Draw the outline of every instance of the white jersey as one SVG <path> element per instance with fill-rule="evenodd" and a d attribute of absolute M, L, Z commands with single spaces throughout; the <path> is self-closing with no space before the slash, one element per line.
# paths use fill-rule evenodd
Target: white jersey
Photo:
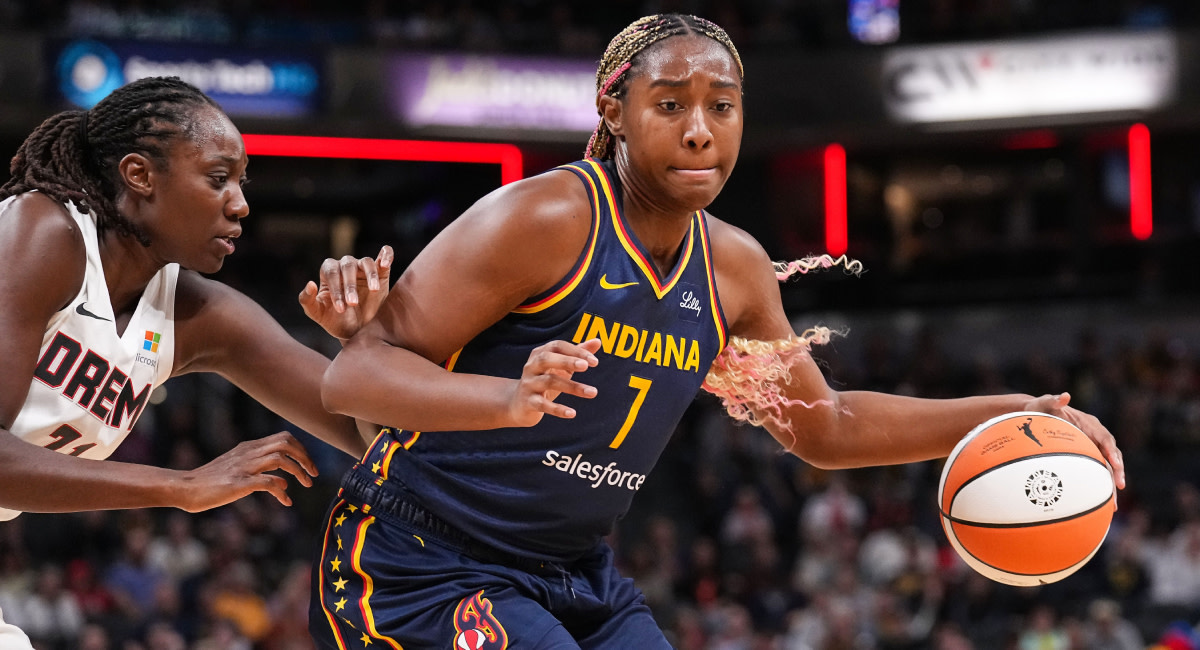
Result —
<path fill-rule="evenodd" d="M 90 459 L 107 459 L 125 438 L 148 403 L 151 392 L 171 376 L 174 357 L 174 304 L 179 265 L 168 264 L 151 278 L 123 334 L 118 335 L 98 247 L 98 237 L 94 214 L 81 214 L 71 203 L 65 206 L 80 228 L 86 247 L 87 261 L 84 280 L 77 296 L 47 323 L 30 389 L 10 432 L 27 442 L 63 453 Z M 20 512 L 0 508 L 0 521 L 15 518 Z M 0 202 L 0 219 L 10 201 Z"/>

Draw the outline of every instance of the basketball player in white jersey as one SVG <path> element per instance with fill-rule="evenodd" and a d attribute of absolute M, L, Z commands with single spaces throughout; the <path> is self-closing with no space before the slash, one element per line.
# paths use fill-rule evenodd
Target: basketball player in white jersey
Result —
<path fill-rule="evenodd" d="M 276 413 L 347 453 L 358 456 L 367 448 L 352 419 L 326 412 L 321 403 L 320 382 L 329 360 L 293 339 L 264 309 L 234 289 L 199 275 L 217 271 L 234 248 L 249 209 L 242 191 L 248 161 L 239 131 L 212 99 L 177 78 L 149 78 L 122 87 L 88 111 L 65 111 L 47 119 L 25 140 L 11 163 L 12 179 L 0 188 L 0 357 L 0 521 L 25 511 L 52 512 L 167 506 L 194 512 L 222 505 L 261 490 L 290 506 L 285 478 L 268 472 L 283 470 L 308 487 L 317 470 L 301 444 L 286 432 L 243 443 L 200 468 L 186 471 L 104 461 L 124 439 L 145 408 L 152 390 L 172 376 L 199 371 L 217 372 Z M 311 282 L 299 296 L 306 313 L 334 336 L 347 339 L 371 316 L 387 291 L 391 250 L 385 247 L 378 258 L 330 260 L 322 267 L 321 288 Z M 24 633 L 0 620 L 0 650 L 31 647 Z"/>

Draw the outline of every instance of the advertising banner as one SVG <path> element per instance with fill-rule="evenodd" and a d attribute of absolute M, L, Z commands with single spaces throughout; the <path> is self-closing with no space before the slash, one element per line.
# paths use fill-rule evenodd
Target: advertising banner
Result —
<path fill-rule="evenodd" d="M 76 107 L 89 108 L 120 86 L 137 79 L 152 76 L 177 76 L 196 86 L 218 102 L 227 113 L 234 116 L 301 117 L 315 113 L 320 104 L 321 68 L 319 57 L 310 54 L 275 51 L 255 51 L 188 45 L 135 42 L 104 42 L 88 39 L 79 39 L 52 45 L 48 60 L 53 63 L 52 82 L 58 96 Z"/>
<path fill-rule="evenodd" d="M 898 122 L 925 123 L 1148 110 L 1165 106 L 1174 99 L 1178 84 L 1178 52 L 1174 36 L 1160 31 L 1050 37 L 1041 39 L 952 45 L 896 47 L 884 55 L 882 84 L 885 102 L 890 116 Z"/>
<path fill-rule="evenodd" d="M 593 131 L 598 121 L 595 105 L 595 62 L 519 57 L 451 55 L 406 55 L 395 56 L 390 65 L 390 103 L 394 115 L 410 127 L 460 127 L 467 130 L 512 129 L 528 131 Z"/>

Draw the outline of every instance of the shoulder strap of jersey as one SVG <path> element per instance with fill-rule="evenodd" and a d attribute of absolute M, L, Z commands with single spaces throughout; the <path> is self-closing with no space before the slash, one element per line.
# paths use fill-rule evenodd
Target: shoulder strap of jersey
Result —
<path fill-rule="evenodd" d="M 591 226 L 589 237 L 572 270 L 559 282 L 549 289 L 533 297 L 512 311 L 518 314 L 529 314 L 542 311 L 559 302 L 577 287 L 589 268 L 594 257 L 600 222 L 600 204 L 596 182 L 582 161 L 554 168 L 569 170 L 579 176 L 584 185 L 592 205 Z"/>

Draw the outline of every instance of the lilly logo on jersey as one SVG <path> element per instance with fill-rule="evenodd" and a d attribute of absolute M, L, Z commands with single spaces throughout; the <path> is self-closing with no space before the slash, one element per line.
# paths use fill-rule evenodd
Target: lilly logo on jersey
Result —
<path fill-rule="evenodd" d="M 130 430 L 147 403 L 153 384 L 146 383 L 140 391 L 136 390 L 128 374 L 112 364 L 91 348 L 84 352 L 81 343 L 59 331 L 41 356 L 34 371 L 34 378 L 52 389 L 59 390 L 64 398 L 73 401 L 112 428 Z"/>
<path fill-rule="evenodd" d="M 704 306 L 703 299 L 705 295 L 700 286 L 690 283 L 680 282 L 676 290 L 679 300 L 678 305 L 680 309 L 680 319 L 697 323 L 701 321 L 701 315 Z"/>

